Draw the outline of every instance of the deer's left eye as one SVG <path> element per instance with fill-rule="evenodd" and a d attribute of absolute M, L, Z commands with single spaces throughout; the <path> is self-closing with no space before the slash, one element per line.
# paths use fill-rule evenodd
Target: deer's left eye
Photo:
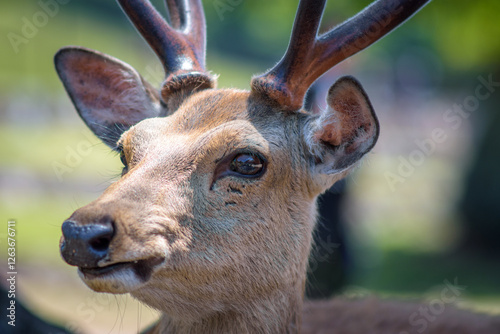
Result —
<path fill-rule="evenodd" d="M 261 174 L 264 168 L 264 161 L 258 155 L 254 154 L 243 153 L 237 155 L 231 162 L 229 167 L 230 171 L 243 175 L 248 176 L 257 176 Z"/>
<path fill-rule="evenodd" d="M 128 166 L 127 159 L 122 147 L 121 146 L 118 148 L 120 155 L 120 159 L 124 167 L 123 168 L 121 174 L 122 176 L 128 172 Z"/>
<path fill-rule="evenodd" d="M 124 166 L 125 167 L 127 167 L 127 162 L 125 154 L 123 150 L 120 153 L 120 159 Z"/>
<path fill-rule="evenodd" d="M 267 160 L 260 154 L 252 152 L 236 152 L 236 153 L 229 155 L 218 161 L 218 164 L 215 170 L 211 188 L 212 189 L 216 181 L 227 176 L 232 176 L 242 178 L 259 178 L 266 172 Z"/>

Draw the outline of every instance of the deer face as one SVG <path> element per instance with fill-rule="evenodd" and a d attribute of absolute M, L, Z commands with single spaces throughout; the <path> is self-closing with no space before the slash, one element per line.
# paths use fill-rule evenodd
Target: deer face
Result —
<path fill-rule="evenodd" d="M 96 135 L 120 154 L 124 167 L 121 179 L 110 186 L 97 200 L 75 212 L 62 226 L 61 253 L 67 263 L 78 267 L 82 280 L 96 292 L 129 293 L 172 316 L 198 318 L 204 314 L 242 307 L 253 300 L 274 295 L 276 300 L 288 290 L 302 291 L 315 217 L 315 200 L 318 195 L 347 174 L 374 145 L 379 133 L 378 123 L 368 98 L 358 82 L 350 77 L 342 77 L 329 90 L 327 98 L 328 108 L 315 116 L 297 108 L 307 87 L 323 70 L 309 72 L 306 84 L 297 86 L 297 75 L 286 82 L 278 77 L 295 69 L 300 76 L 297 60 L 285 70 L 281 69 L 284 60 L 266 75 L 253 79 L 251 91 L 214 89 L 215 82 L 203 69 L 203 51 L 195 50 L 190 71 L 186 71 L 184 53 L 176 55 L 175 61 L 165 55 L 164 41 L 157 30 L 145 36 L 164 62 L 168 76 L 159 94 L 128 65 L 114 58 L 84 48 L 65 48 L 58 52 L 55 61 L 60 78 L 83 120 Z M 138 21 L 146 19 L 150 22 L 161 19 L 147 2 L 119 1 L 141 32 L 145 29 Z M 167 26 L 166 34 L 179 49 L 204 46 L 204 39 L 186 42 L 200 27 L 180 31 Z M 170 1 L 172 24 L 180 26 L 189 13 L 202 16 L 200 3 L 196 0 L 181 11 L 178 2 Z M 317 14 L 319 8 L 311 9 L 301 3 L 302 9 Z M 139 14 L 129 15 L 135 9 Z"/>
<path fill-rule="evenodd" d="M 353 109 L 351 117 L 365 119 L 368 131 L 355 129 L 353 135 L 337 128 L 343 120 L 330 109 L 330 116 L 310 116 L 304 113 L 277 112 L 265 106 L 247 92 L 227 90 L 207 90 L 194 94 L 170 116 L 142 120 L 122 134 L 116 145 L 121 154 L 124 165 L 123 177 L 107 189 L 99 199 L 75 212 L 63 225 L 62 255 L 68 263 L 79 267 L 80 276 L 89 287 L 97 291 L 116 293 L 129 292 L 153 306 L 170 311 L 192 309 L 193 313 L 208 312 L 234 303 L 235 297 L 262 296 L 298 282 L 305 269 L 310 246 L 314 217 L 314 197 L 346 172 L 373 145 L 377 132 L 376 121 L 367 103 L 349 78 L 342 83 L 358 93 L 359 100 L 342 101 Z"/>
<path fill-rule="evenodd" d="M 103 261 L 104 271 L 108 263 L 131 262 L 145 259 L 140 270 L 129 270 L 130 279 L 109 279 L 110 275 L 88 275 L 85 268 L 80 269 L 83 279 L 91 288 L 111 292 L 129 292 L 150 303 L 157 298 L 158 306 L 172 314 L 177 310 L 191 309 L 195 314 L 222 309 L 244 296 L 261 297 L 295 281 L 309 250 L 310 220 L 304 219 L 312 213 L 307 204 L 308 191 L 297 174 L 304 173 L 305 161 L 295 163 L 301 140 L 288 134 L 287 127 L 298 129 L 297 118 L 289 118 L 271 113 L 265 118 L 246 92 L 222 91 L 205 91 L 194 95 L 171 116 L 144 120 L 123 134 L 119 142 L 124 153 L 127 166 L 124 176 L 96 202 L 76 213 L 86 215 L 97 207 L 108 207 L 110 202 L 120 212 L 129 211 L 125 218 L 114 220 L 115 236 L 111 239 L 108 252 L 109 262 Z M 295 184 L 295 188 L 304 190 L 302 195 L 294 198 L 290 184 Z M 293 199 L 298 203 L 294 213 L 287 203 Z M 99 269 L 91 268 L 91 274 L 98 273 Z M 129 280 L 134 282 L 134 286 L 126 286 Z M 269 122 L 281 125 L 269 127 Z M 295 215 L 303 219 L 291 219 Z M 161 289 L 162 295 L 154 294 Z"/>

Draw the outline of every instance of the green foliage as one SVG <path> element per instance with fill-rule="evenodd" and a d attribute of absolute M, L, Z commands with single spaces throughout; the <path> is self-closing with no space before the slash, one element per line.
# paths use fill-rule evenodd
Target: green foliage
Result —
<path fill-rule="evenodd" d="M 498 22 L 500 11 L 500 2 L 496 0 L 471 1 L 465 0 L 441 0 L 434 1 L 427 6 L 425 16 L 417 17 L 419 24 L 427 28 L 437 50 L 451 68 L 456 68 L 464 70 L 469 70 L 479 67 L 498 66 L 500 53 L 500 26 Z"/>

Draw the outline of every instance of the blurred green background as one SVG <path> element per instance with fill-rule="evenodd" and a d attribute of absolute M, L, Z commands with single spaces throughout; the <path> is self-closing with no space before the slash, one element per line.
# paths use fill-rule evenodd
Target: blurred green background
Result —
<path fill-rule="evenodd" d="M 344 293 L 350 295 L 375 294 L 435 299 L 446 280 L 467 287 L 460 296 L 460 306 L 500 314 L 500 218 L 499 127 L 500 83 L 500 1 L 441 0 L 432 2 L 401 28 L 368 49 L 344 62 L 323 79 L 326 88 L 340 75 L 355 75 L 363 84 L 381 121 L 381 137 L 374 151 L 348 180 L 348 198 L 342 203 L 350 260 Z M 32 310 L 71 329 L 88 333 L 134 333 L 157 317 L 153 311 L 125 296 L 96 295 L 79 283 L 74 269 L 62 262 L 58 250 L 61 223 L 77 208 L 96 198 L 120 173 L 120 159 L 87 130 L 76 114 L 58 79 L 53 66 L 53 54 L 64 45 L 80 45 L 112 55 L 132 65 L 149 81 L 158 85 L 163 78 L 162 67 L 113 0 L 30 0 L 16 1 L 0 0 L 0 217 L 4 227 L 0 234 L 2 249 L 6 246 L 7 220 L 15 219 L 17 224 L 18 289 L 20 296 Z M 255 1 L 203 0 L 208 26 L 207 67 L 219 75 L 219 87 L 248 88 L 251 75 L 265 70 L 278 60 L 286 48 L 297 4 L 295 0 Z M 323 20 L 324 28 L 332 27 L 353 15 L 371 2 L 364 0 L 329 1 Z M 447 139 L 426 146 L 436 129 L 441 129 Z M 6 250 L 0 254 L 1 278 L 6 274 Z M 477 86 L 490 93 L 487 98 L 478 99 Z M 157 7 L 163 9 L 162 1 L 153 1 Z"/>

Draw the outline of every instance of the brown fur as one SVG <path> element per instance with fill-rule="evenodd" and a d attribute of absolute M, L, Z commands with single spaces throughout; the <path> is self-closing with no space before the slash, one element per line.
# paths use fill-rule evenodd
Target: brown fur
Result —
<path fill-rule="evenodd" d="M 429 305 L 396 301 L 383 301 L 372 297 L 358 300 L 351 300 L 339 299 L 327 301 L 305 303 L 303 314 L 303 322 L 302 334 L 324 334 L 331 333 L 354 334 L 364 333 L 377 334 L 492 334 L 500 333 L 500 318 L 482 314 L 477 314 L 457 309 L 451 306 L 447 306 L 435 313 L 420 313 L 419 308 L 429 309 Z"/>
<path fill-rule="evenodd" d="M 308 189 L 305 167 L 307 161 L 300 155 L 299 124 L 305 120 L 301 116 L 289 117 L 279 113 L 264 112 L 253 105 L 246 92 L 220 91 L 207 91 L 198 93 L 169 118 L 145 120 L 125 133 L 120 141 L 130 161 L 128 171 L 121 180 L 110 187 L 96 202 L 76 211 L 71 218 L 83 224 L 103 215 L 113 215 L 118 231 L 110 249 L 112 255 L 106 264 L 158 257 L 167 252 L 168 258 L 161 267 L 156 268 L 150 280 L 140 288 L 135 288 L 130 291 L 135 297 L 168 314 L 162 325 L 183 328 L 199 323 L 202 329 L 212 325 L 224 332 L 253 332 L 252 328 L 267 328 L 266 332 L 279 332 L 290 326 L 299 326 L 303 287 L 314 219 L 314 203 Z M 269 167 L 265 177 L 259 182 L 237 182 L 230 177 L 219 179 L 211 189 L 212 173 L 218 160 L 229 152 L 256 146 L 269 160 Z M 115 283 L 83 278 L 94 291 L 126 292 Z M 269 127 L 273 122 L 281 126 Z"/>

